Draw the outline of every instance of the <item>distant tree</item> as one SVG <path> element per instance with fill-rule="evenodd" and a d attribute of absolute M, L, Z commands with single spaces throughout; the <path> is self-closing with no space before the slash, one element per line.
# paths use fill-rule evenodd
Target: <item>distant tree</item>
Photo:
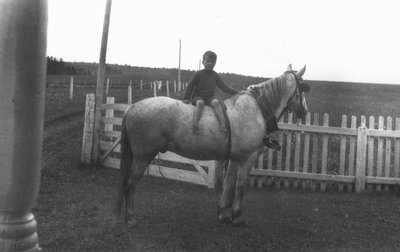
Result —
<path fill-rule="evenodd" d="M 50 56 L 47 56 L 47 75 L 72 75 L 81 74 L 79 75 L 85 74 L 90 75 L 91 73 L 90 71 L 85 69 L 75 68 L 72 64 L 64 62 L 62 58 L 58 59 L 54 57 Z"/>

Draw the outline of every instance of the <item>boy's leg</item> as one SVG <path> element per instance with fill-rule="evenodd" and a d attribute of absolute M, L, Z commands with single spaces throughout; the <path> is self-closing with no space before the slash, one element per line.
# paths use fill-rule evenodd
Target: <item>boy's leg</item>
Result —
<path fill-rule="evenodd" d="M 211 106 L 212 106 L 216 114 L 220 124 L 220 129 L 222 132 L 226 132 L 226 127 L 225 120 L 221 105 L 217 99 L 213 99 L 211 102 Z"/>
<path fill-rule="evenodd" d="M 273 133 L 271 133 L 267 135 L 263 138 L 263 142 L 266 147 L 279 151 L 281 150 L 281 146 L 278 140 L 279 136 L 279 133 L 277 132 Z"/>
<path fill-rule="evenodd" d="M 204 101 L 202 99 L 198 99 L 196 102 L 196 107 L 194 111 L 193 120 L 193 128 L 192 128 L 194 133 L 198 134 L 200 133 L 199 124 L 200 119 L 205 105 Z"/>

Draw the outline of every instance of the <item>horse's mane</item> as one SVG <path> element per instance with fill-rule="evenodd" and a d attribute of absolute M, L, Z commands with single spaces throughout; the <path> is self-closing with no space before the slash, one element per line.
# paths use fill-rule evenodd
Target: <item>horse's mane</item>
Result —
<path fill-rule="evenodd" d="M 255 96 L 258 101 L 262 103 L 264 107 L 271 109 L 276 109 L 280 104 L 278 103 L 282 100 L 282 95 L 287 91 L 286 89 L 286 85 L 282 85 L 285 80 L 287 78 L 283 75 L 280 76 L 272 79 L 268 80 L 259 84 L 251 86 L 250 92 L 254 92 L 253 97 L 255 92 Z"/>

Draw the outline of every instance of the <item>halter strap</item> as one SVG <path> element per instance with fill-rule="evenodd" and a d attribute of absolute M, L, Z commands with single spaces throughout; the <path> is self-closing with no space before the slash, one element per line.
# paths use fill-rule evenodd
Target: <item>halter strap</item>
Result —
<path fill-rule="evenodd" d="M 291 73 L 295 76 L 296 84 L 300 93 L 304 92 L 308 92 L 310 89 L 309 85 L 305 83 L 303 79 L 296 74 L 298 72 L 294 70 L 288 70 L 283 73 L 285 74 Z"/>

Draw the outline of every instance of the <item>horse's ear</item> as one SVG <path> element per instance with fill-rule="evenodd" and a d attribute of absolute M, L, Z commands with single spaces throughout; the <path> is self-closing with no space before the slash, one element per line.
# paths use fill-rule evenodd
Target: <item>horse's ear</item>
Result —
<path fill-rule="evenodd" d="M 287 71 L 292 71 L 292 65 L 290 63 L 287 68 Z"/>
<path fill-rule="evenodd" d="M 297 77 L 301 78 L 305 72 L 306 68 L 306 65 L 296 73 Z"/>

